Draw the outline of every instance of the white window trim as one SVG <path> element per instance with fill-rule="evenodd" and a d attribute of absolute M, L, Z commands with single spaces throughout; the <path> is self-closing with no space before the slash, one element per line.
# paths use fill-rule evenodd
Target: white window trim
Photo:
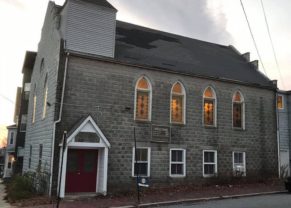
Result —
<path fill-rule="evenodd" d="M 233 129 L 241 129 L 245 130 L 245 100 L 243 95 L 240 91 L 236 91 L 233 95 L 232 100 L 232 125 Z M 238 103 L 242 105 L 242 127 L 234 127 L 233 118 L 233 105 L 234 103 Z M 241 97 L 241 102 L 238 102 L 234 101 L 234 97 L 237 92 L 239 92 Z"/>
<path fill-rule="evenodd" d="M 209 86 L 208 86 L 204 89 L 203 93 L 202 106 L 202 122 L 203 126 L 210 127 L 217 127 L 217 96 L 215 91 L 213 87 Z M 212 125 L 208 125 L 204 123 L 204 113 L 205 113 L 204 109 L 205 99 L 208 100 L 213 100 L 214 102 L 214 124 Z M 210 97 L 206 97 L 204 96 L 205 92 L 209 87 L 212 91 L 214 95 L 214 98 Z"/>
<path fill-rule="evenodd" d="M 203 177 L 207 178 L 208 177 L 212 177 L 216 175 L 217 173 L 218 166 L 217 163 L 217 150 L 203 150 L 203 169 L 202 167 L 203 171 L 202 169 L 203 173 Z M 204 159 L 204 153 L 206 152 L 214 152 L 214 163 L 212 162 L 206 162 L 205 164 Z M 206 164 L 215 165 L 214 172 L 215 170 L 214 174 L 205 174 L 204 171 L 204 165 L 208 165 Z"/>
<path fill-rule="evenodd" d="M 47 103 L 48 89 L 48 81 L 46 76 L 45 85 L 43 99 L 43 108 L 42 119 L 45 119 L 47 111 Z"/>
<path fill-rule="evenodd" d="M 278 109 L 281 110 L 283 110 L 285 106 L 284 105 L 284 96 L 282 95 L 277 95 L 277 100 L 276 104 Z M 279 108 L 278 103 L 278 97 L 282 97 L 282 108 Z"/>
<path fill-rule="evenodd" d="M 143 76 L 139 78 L 136 83 L 135 88 L 134 105 L 134 120 L 139 121 L 151 121 L 152 115 L 152 85 L 150 81 L 146 76 Z M 137 98 L 137 91 L 145 92 L 149 92 L 149 106 L 148 119 L 142 119 L 136 118 L 136 112 L 137 108 L 136 110 Z M 149 90 L 143 89 L 138 89 L 138 84 L 141 79 L 143 79 L 144 77 L 147 81 L 149 86 Z"/>
<path fill-rule="evenodd" d="M 232 153 L 233 167 L 233 174 L 235 172 L 235 168 L 234 155 L 236 153 L 242 153 L 243 155 L 243 168 L 244 174 L 243 175 L 245 178 L 246 174 L 246 153 L 241 151 L 233 151 Z"/>
<path fill-rule="evenodd" d="M 148 165 L 147 176 L 141 176 L 144 177 L 150 177 L 150 172 L 151 156 L 151 148 L 149 147 L 137 147 L 137 149 L 147 149 L 147 155 L 148 153 L 147 161 Z M 135 176 L 134 172 L 135 156 L 135 147 L 133 147 L 132 156 L 132 177 L 138 177 L 136 176 Z"/>
<path fill-rule="evenodd" d="M 171 148 L 170 150 L 169 157 L 170 155 L 169 162 L 169 176 L 172 177 L 185 177 L 186 175 L 186 151 L 185 149 L 177 148 Z M 171 174 L 171 165 L 173 164 L 182 164 L 183 166 L 183 174 Z M 172 151 L 182 151 L 182 162 L 172 162 Z"/>
<path fill-rule="evenodd" d="M 32 123 L 35 123 L 36 111 L 37 96 L 35 94 L 33 97 L 33 106 L 32 119 Z"/>
<path fill-rule="evenodd" d="M 175 82 L 172 86 L 170 96 L 170 123 L 173 124 L 184 124 L 185 126 L 186 122 L 186 91 L 184 85 L 180 82 L 179 81 Z M 172 121 L 172 95 L 178 95 L 183 96 L 183 113 L 182 111 L 183 117 L 183 121 L 181 122 L 176 122 Z M 178 82 L 181 85 L 182 89 L 182 93 L 173 93 L 173 88 Z"/>

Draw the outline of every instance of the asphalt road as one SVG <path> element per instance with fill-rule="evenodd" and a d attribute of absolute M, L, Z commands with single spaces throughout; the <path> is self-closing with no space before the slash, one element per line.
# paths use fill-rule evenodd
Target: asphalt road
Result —
<path fill-rule="evenodd" d="M 166 207 L 173 208 L 226 208 L 291 208 L 291 194 L 285 193 L 287 194 L 278 194 L 261 196 L 249 197 L 233 199 L 228 199 L 218 200 L 206 202 L 201 202 L 193 204 L 178 205 L 172 206 L 168 206 Z"/>

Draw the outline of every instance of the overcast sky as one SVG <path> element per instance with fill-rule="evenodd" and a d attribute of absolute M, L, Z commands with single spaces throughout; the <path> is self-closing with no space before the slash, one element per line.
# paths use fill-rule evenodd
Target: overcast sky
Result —
<path fill-rule="evenodd" d="M 250 51 L 252 59 L 258 59 L 243 13 L 239 0 L 122 0 L 109 0 L 110 3 L 118 9 L 117 19 L 153 28 L 194 38 L 226 45 L 233 45 L 242 53 Z M 0 42 L 0 124 L 8 125 L 12 123 L 16 91 L 16 87 L 21 85 L 22 76 L 21 71 L 26 49 L 35 51 L 40 38 L 40 33 L 48 1 L 49 0 L 0 0 L 0 22 L 1 27 Z M 271 46 L 267 34 L 262 8 L 259 0 L 243 0 L 247 14 L 265 66 L 267 74 L 270 79 L 278 79 L 280 89 L 291 90 L 291 57 L 291 16 L 290 12 L 291 4 L 291 0 L 263 0 L 265 7 L 269 24 L 281 71 L 285 87 L 283 87 L 273 56 Z M 62 5 L 65 0 L 55 0 L 57 4 Z"/>

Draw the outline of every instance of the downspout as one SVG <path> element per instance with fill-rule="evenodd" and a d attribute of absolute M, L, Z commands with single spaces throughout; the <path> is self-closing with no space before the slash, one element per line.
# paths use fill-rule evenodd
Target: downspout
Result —
<path fill-rule="evenodd" d="M 65 89 L 66 80 L 67 72 L 68 60 L 70 53 L 66 53 L 65 67 L 64 72 L 63 82 L 62 89 L 61 100 L 60 105 L 59 116 L 58 120 L 55 121 L 53 125 L 53 132 L 51 154 L 51 159 L 50 176 L 49 192 L 49 196 L 51 196 L 52 188 L 53 169 L 54 155 L 55 139 L 56 129 L 56 125 L 61 122 L 63 106 L 64 97 Z"/>
<path fill-rule="evenodd" d="M 277 149 L 278 153 L 278 178 L 281 178 L 281 160 L 280 155 L 281 157 L 280 152 L 280 134 L 279 121 L 279 117 L 278 102 L 277 103 L 278 97 L 278 91 L 276 91 L 276 97 L 275 95 L 276 99 L 275 102 L 276 109 L 276 113 L 277 129 L 277 145 L 278 151 Z"/>

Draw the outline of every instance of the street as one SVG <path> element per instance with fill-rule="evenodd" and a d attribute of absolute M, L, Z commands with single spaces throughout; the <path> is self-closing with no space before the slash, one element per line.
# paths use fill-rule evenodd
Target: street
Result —
<path fill-rule="evenodd" d="M 206 202 L 201 202 L 193 204 L 177 205 L 172 206 L 168 206 L 166 207 L 175 208 L 179 207 L 186 208 L 290 208 L 291 206 L 291 194 L 278 194 L 262 196 L 250 197 L 241 198 L 233 199 L 217 200 Z"/>

